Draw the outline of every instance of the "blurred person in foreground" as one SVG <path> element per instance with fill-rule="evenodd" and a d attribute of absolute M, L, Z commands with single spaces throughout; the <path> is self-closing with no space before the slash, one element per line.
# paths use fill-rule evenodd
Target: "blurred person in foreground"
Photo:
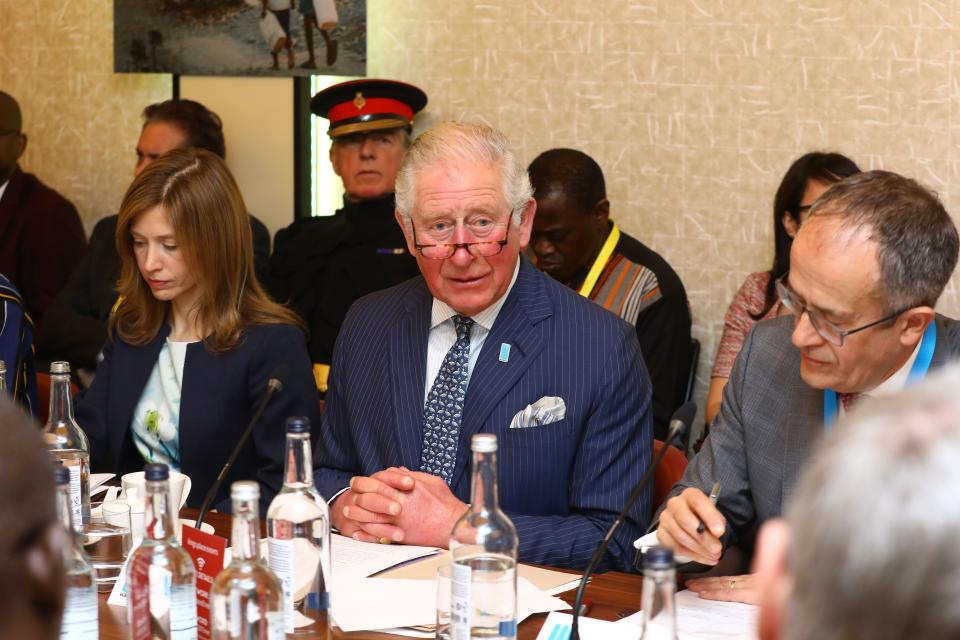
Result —
<path fill-rule="evenodd" d="M 815 443 L 854 405 L 899 392 L 960 355 L 960 325 L 933 310 L 958 261 L 958 230 L 936 195 L 912 180 L 890 172 L 870 170 L 836 183 L 816 201 L 792 244 L 790 273 L 777 282 L 778 295 L 792 315 L 761 322 L 751 331 L 735 363 L 718 416 L 703 446 L 672 490 L 658 517 L 657 538 L 681 554 L 706 565 L 716 565 L 730 546 L 751 556 L 756 530 L 765 520 L 779 516 Z M 758 594 L 754 575 L 735 575 L 732 579 L 715 577 L 692 580 L 687 585 L 704 597 L 755 602 Z M 728 565 L 733 553 L 716 570 L 728 574 L 744 573 L 745 564 Z M 723 489 L 715 506 L 706 494 L 717 480 Z"/>
<path fill-rule="evenodd" d="M 52 640 L 58 637 L 65 589 L 61 547 L 67 534 L 62 528 L 56 514 L 52 464 L 36 426 L 28 415 L 7 398 L 0 395 L 0 487 L 0 516 L 5 524 L 0 529 L 0 640 Z"/>
<path fill-rule="evenodd" d="M 574 568 L 584 567 L 651 459 L 652 430 L 650 385 L 633 326 L 538 271 L 521 253 L 529 240 L 536 207 L 528 177 L 504 135 L 483 125 L 444 123 L 422 133 L 410 148 L 397 179 L 397 219 L 423 276 L 363 298 L 352 306 L 337 341 L 315 470 L 317 489 L 331 500 L 331 521 L 343 533 L 368 542 L 389 541 L 446 548 L 455 521 L 465 512 L 470 488 L 470 438 L 478 432 L 497 434 L 500 505 L 518 529 L 520 561 Z M 633 556 L 631 542 L 648 523 L 652 492 L 647 488 L 610 544 L 602 569 L 628 570 Z"/>
<path fill-rule="evenodd" d="M 136 178 L 124 197 L 117 222 L 116 241 L 121 262 L 119 289 L 121 299 L 110 319 L 110 334 L 92 386 L 77 402 L 76 419 L 90 439 L 92 469 L 117 474 L 141 470 L 146 463 L 162 463 L 191 477 L 194 487 L 186 504 L 197 508 L 257 408 L 270 378 L 287 371 L 281 391 L 269 402 L 212 504 L 221 511 L 230 511 L 229 488 L 233 480 L 254 479 L 260 484 L 263 511 L 283 484 L 286 417 L 302 415 L 318 422 L 319 407 L 303 335 L 294 313 L 268 299 L 254 274 L 250 223 L 238 188 L 221 157 L 201 149 L 177 149 L 155 160 Z"/>
<path fill-rule="evenodd" d="M 672 412 L 684 401 L 691 354 L 691 317 L 686 292 L 680 278 L 663 257 L 620 229 L 610 216 L 611 204 L 607 198 L 603 173 L 594 159 L 579 150 L 558 148 L 543 152 L 530 164 L 528 171 L 537 204 L 530 245 L 537 259 L 537 267 L 555 279 L 616 314 L 635 327 L 653 389 L 654 437 L 665 441 Z"/>
<path fill-rule="evenodd" d="M 88 387 L 100 351 L 106 339 L 109 316 L 117 302 L 117 286 L 121 262 L 115 242 L 118 215 L 110 215 L 99 220 L 93 230 L 88 249 L 66 285 L 50 306 L 43 333 L 44 340 L 40 347 L 40 357 L 46 360 L 65 360 L 71 363 L 83 387 Z M 200 103 L 190 100 L 168 100 L 147 106 L 142 113 L 144 122 L 136 146 L 135 178 L 160 156 L 174 149 L 185 148 L 205 149 L 224 159 L 227 152 L 220 118 Z M 254 263 L 257 277 L 262 280 L 265 275 L 270 252 L 270 235 L 264 224 L 254 216 L 248 215 L 253 239 Z"/>
<path fill-rule="evenodd" d="M 875 402 L 852 414 L 820 443 L 799 482 L 783 520 L 771 520 L 760 533 L 755 567 L 761 581 L 760 637 L 764 640 L 950 640 L 960 637 L 960 547 L 957 543 L 960 515 L 957 489 L 960 485 L 960 367 L 953 365 L 918 387 Z"/>

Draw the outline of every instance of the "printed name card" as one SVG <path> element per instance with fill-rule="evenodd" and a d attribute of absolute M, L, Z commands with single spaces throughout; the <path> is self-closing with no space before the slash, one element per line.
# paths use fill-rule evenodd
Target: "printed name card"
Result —
<path fill-rule="evenodd" d="M 214 580 L 223 568 L 225 551 L 228 543 L 227 539 L 200 530 L 196 528 L 183 525 L 182 530 L 182 544 L 193 560 L 196 571 L 197 603 L 197 624 L 198 640 L 210 640 L 212 633 L 211 625 L 210 594 Z"/>

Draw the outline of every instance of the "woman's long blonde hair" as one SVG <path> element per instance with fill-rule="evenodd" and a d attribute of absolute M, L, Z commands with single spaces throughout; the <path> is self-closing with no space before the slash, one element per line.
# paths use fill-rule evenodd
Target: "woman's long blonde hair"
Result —
<path fill-rule="evenodd" d="M 246 327 L 258 324 L 291 324 L 303 327 L 295 313 L 269 299 L 255 276 L 250 221 L 237 185 L 222 159 L 208 151 L 197 149 L 177 149 L 152 162 L 133 182 L 124 197 L 119 213 L 115 241 L 122 265 L 118 290 L 122 300 L 110 320 L 110 330 L 129 343 L 142 346 L 154 339 L 168 317 L 170 304 L 155 298 L 140 273 L 133 249 L 131 226 L 140 214 L 159 206 L 168 214 L 180 249 L 200 292 L 197 313 L 198 322 L 206 334 L 204 344 L 212 352 L 225 352 L 237 346 Z"/>

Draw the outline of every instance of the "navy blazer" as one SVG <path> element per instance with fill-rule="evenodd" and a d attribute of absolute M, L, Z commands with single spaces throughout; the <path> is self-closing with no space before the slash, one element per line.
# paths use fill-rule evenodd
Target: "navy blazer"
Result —
<path fill-rule="evenodd" d="M 296 414 L 309 417 L 314 425 L 319 424 L 319 402 L 303 335 L 295 326 L 279 324 L 249 326 L 239 346 L 221 355 L 208 352 L 202 343 L 188 344 L 184 366 L 179 422 L 181 471 L 192 479 L 192 489 L 186 505 L 198 508 L 256 409 L 266 389 L 266 383 L 282 363 L 288 368 L 282 389 L 271 400 L 212 503 L 220 511 L 230 511 L 229 491 L 232 481 L 257 479 L 261 489 L 260 507 L 263 512 L 282 485 L 285 449 L 285 419 Z M 134 346 L 117 337 L 108 340 L 92 386 L 77 402 L 76 418 L 90 440 L 92 470 L 101 472 L 121 473 L 142 470 L 144 463 L 131 437 L 130 426 L 135 408 L 170 330 L 166 324 L 148 345 Z"/>
<path fill-rule="evenodd" d="M 468 385 L 452 489 L 459 500 L 469 501 L 470 439 L 477 432 L 496 433 L 499 441 L 498 466 L 500 502 L 520 534 L 520 561 L 574 568 L 583 568 L 652 458 L 651 389 L 634 328 L 610 312 L 546 277 L 523 258 L 518 277 L 485 341 Z M 420 469 L 427 349 L 432 297 L 422 276 L 365 297 L 352 306 L 337 341 L 317 455 L 316 485 L 328 497 L 347 486 L 352 475 L 370 475 L 392 465 Z M 648 488 L 611 543 L 605 568 L 631 569 L 632 543 L 647 527 L 652 498 Z M 565 419 L 548 425 L 509 429 L 513 416 L 544 396 L 560 396 L 566 404 Z M 498 360 L 503 342 L 511 346 L 507 363 Z"/>

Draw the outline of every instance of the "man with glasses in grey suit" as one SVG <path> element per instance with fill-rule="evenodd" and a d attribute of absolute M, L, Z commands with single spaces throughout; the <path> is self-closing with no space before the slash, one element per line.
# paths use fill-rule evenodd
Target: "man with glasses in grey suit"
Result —
<path fill-rule="evenodd" d="M 659 513 L 658 540 L 701 564 L 716 565 L 728 546 L 737 546 L 750 553 L 757 525 L 779 515 L 814 444 L 856 402 L 897 392 L 960 354 L 960 325 L 936 313 L 934 307 L 958 261 L 957 228 L 935 195 L 914 181 L 886 171 L 871 171 L 847 178 L 831 187 L 813 206 L 791 249 L 791 272 L 777 283 L 779 296 L 793 316 L 762 322 L 752 331 L 738 357 L 708 439 Z M 755 577 L 750 574 L 695 579 L 686 584 L 706 598 L 756 603 L 759 595 Z M 716 505 L 704 494 L 717 482 L 722 486 Z"/>

